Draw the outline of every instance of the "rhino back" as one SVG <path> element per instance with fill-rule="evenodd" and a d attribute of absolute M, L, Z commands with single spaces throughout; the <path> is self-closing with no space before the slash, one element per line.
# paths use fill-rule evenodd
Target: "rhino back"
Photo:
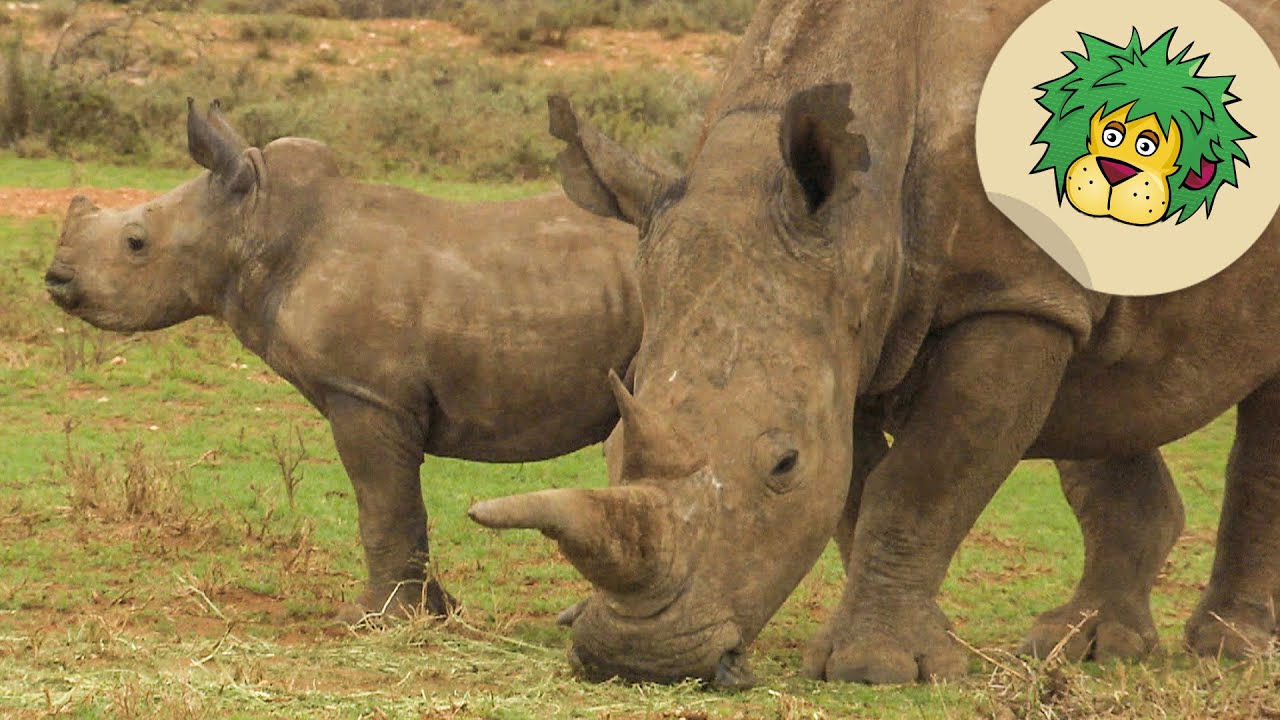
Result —
<path fill-rule="evenodd" d="M 276 313 L 268 360 L 323 410 L 325 396 L 341 391 L 420 418 L 428 424 L 428 452 L 484 460 L 528 460 L 560 454 L 602 438 L 616 415 L 606 382 L 608 369 L 624 372 L 639 342 L 641 320 L 631 267 L 635 230 L 623 224 L 591 217 L 558 195 L 513 202 L 468 204 L 442 202 L 405 190 L 333 180 L 311 187 L 324 209 L 310 236 L 300 239 L 293 280 Z"/>

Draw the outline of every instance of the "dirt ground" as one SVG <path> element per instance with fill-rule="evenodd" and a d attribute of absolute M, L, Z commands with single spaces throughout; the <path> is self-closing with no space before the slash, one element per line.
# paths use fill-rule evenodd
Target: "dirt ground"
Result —
<path fill-rule="evenodd" d="M 108 189 L 89 187 L 61 188 L 53 189 L 0 187 L 0 215 L 25 219 L 49 215 L 60 216 L 65 212 L 72 198 L 79 194 L 85 195 L 96 204 L 103 208 L 129 207 L 146 201 L 159 194 L 153 191 L 126 188 Z"/>

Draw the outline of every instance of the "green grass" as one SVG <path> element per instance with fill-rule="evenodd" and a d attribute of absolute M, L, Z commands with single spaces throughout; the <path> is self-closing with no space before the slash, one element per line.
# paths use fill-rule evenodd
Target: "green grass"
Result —
<path fill-rule="evenodd" d="M 84 186 L 103 188 L 136 188 L 165 192 L 202 171 L 192 160 L 190 169 L 129 167 L 96 162 L 78 162 L 49 158 L 37 159 L 19 158 L 9 152 L 0 151 L 0 187 L 53 188 Z M 551 190 L 557 187 L 551 180 L 545 180 L 515 183 L 485 184 L 439 180 L 418 174 L 396 172 L 367 178 L 369 181 L 396 184 L 444 199 L 483 201 L 509 200 Z"/>
<path fill-rule="evenodd" d="M 541 488 L 602 485 L 605 471 L 598 446 L 542 464 L 492 465 L 428 458 L 422 472 L 436 570 L 465 606 L 463 618 L 445 623 L 422 620 L 381 631 L 352 632 L 327 620 L 336 604 L 355 598 L 364 576 L 353 496 L 322 418 L 223 328 L 208 319 L 129 338 L 97 331 L 61 314 L 44 296 L 40 277 L 52 252 L 56 221 L 0 219 L 0 612 L 0 716 L 143 717 L 709 718 L 984 717 L 1250 717 L 1280 705 L 1274 660 L 1231 666 L 1191 659 L 1177 650 L 1182 625 L 1207 577 L 1226 452 L 1233 434 L 1229 416 L 1166 450 L 1188 508 L 1188 527 L 1156 589 L 1156 617 L 1168 652 L 1140 665 L 1024 665 L 1006 654 L 1037 613 L 1066 599 L 1082 564 L 1079 533 L 1047 462 L 1024 463 L 999 493 L 956 558 L 941 600 L 963 638 L 1002 662 L 995 668 L 974 656 L 970 678 L 946 685 L 887 688 L 818 684 L 798 677 L 803 646 L 837 599 L 843 574 L 830 550 L 761 635 L 751 652 L 760 686 L 741 693 L 712 692 L 689 685 L 669 687 L 581 683 L 567 673 L 567 634 L 554 626 L 554 615 L 590 589 L 536 532 L 494 533 L 467 521 L 464 510 L 476 499 Z M 85 164 L 77 170 L 89 184 L 166 188 L 182 176 Z M 69 165 L 0 158 L 0 184 L 65 183 Z M 294 507 L 288 501 L 275 449 L 295 458 L 305 448 Z M 457 186 L 447 188 L 458 197 L 504 197 L 530 188 Z"/>
<path fill-rule="evenodd" d="M 71 186 L 89 186 L 105 188 L 136 188 L 152 190 L 167 190 L 187 180 L 199 170 L 193 162 L 190 170 L 130 167 L 96 163 L 79 163 L 62 159 L 44 158 L 40 159 L 20 158 L 9 152 L 0 152 L 0 186 L 43 188 L 59 188 Z"/>

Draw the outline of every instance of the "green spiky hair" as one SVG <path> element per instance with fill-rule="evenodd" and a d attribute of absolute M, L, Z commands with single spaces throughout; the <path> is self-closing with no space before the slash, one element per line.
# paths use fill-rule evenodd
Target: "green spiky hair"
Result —
<path fill-rule="evenodd" d="M 1169 179 L 1171 196 L 1164 220 L 1179 212 L 1178 224 L 1192 217 L 1203 204 L 1208 217 L 1217 192 L 1223 184 L 1237 186 L 1235 160 L 1248 166 L 1248 160 L 1238 142 L 1254 137 L 1233 118 L 1226 107 L 1240 100 L 1228 91 L 1235 76 L 1205 77 L 1197 75 L 1208 54 L 1186 59 L 1190 45 L 1171 60 L 1168 53 L 1176 27 L 1167 31 L 1144 50 L 1136 27 L 1126 48 L 1080 32 L 1086 55 L 1068 51 L 1062 54 L 1075 65 L 1071 72 L 1034 88 L 1044 93 L 1036 102 L 1051 114 L 1031 144 L 1043 144 L 1048 147 L 1031 174 L 1053 169 L 1056 177 L 1059 203 L 1063 200 L 1067 168 L 1085 154 L 1092 116 L 1102 107 L 1104 115 L 1134 102 L 1129 120 L 1154 115 L 1167 138 L 1171 121 L 1176 120 L 1182 135 L 1182 147 L 1176 162 L 1179 168 Z M 1212 181 L 1199 191 L 1182 186 L 1189 173 L 1201 169 L 1201 157 L 1218 164 Z"/>

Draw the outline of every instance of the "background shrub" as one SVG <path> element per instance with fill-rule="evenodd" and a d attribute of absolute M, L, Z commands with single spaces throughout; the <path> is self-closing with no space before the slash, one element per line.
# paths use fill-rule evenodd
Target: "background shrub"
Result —
<path fill-rule="evenodd" d="M 168 29 L 162 22 L 123 24 L 87 42 L 71 42 L 55 62 L 15 42 L 7 44 L 0 75 L 0 143 L 24 154 L 41 154 L 133 164 L 190 167 L 185 145 L 185 98 L 190 94 L 203 104 L 217 97 L 248 141 L 260 146 L 285 135 L 307 136 L 331 144 L 349 171 L 364 174 L 411 172 L 449 180 L 498 181 L 549 178 L 561 144 L 547 133 L 546 98 L 552 92 L 567 93 L 582 113 L 620 143 L 664 163 L 683 165 L 697 132 L 711 81 L 694 73 L 649 67 L 605 72 L 585 65 L 552 65 L 445 51 L 414 51 L 389 63 L 358 62 L 359 50 L 320 41 L 313 49 L 285 50 L 283 44 L 311 42 L 324 22 L 277 11 L 233 20 L 233 39 L 254 44 L 258 51 L 241 47 L 215 52 L 147 28 Z M 429 11 L 470 18 L 469 32 L 491 33 L 491 41 L 519 51 L 530 45 L 563 44 L 570 29 L 584 23 L 629 17 L 640 6 L 624 1 L 587 0 L 578 6 L 544 0 L 417 0 Z M 319 5 L 346 0 L 305 0 L 310 15 L 326 13 Z M 678 2 L 646 5 L 658 13 L 679 10 Z M 533 13 L 499 14 L 492 9 L 518 5 Z M 257 8 L 278 7 L 277 0 L 243 0 Z M 681 15 L 670 27 L 685 28 L 690 21 Z M 300 9 L 302 0 L 278 0 Z"/>

